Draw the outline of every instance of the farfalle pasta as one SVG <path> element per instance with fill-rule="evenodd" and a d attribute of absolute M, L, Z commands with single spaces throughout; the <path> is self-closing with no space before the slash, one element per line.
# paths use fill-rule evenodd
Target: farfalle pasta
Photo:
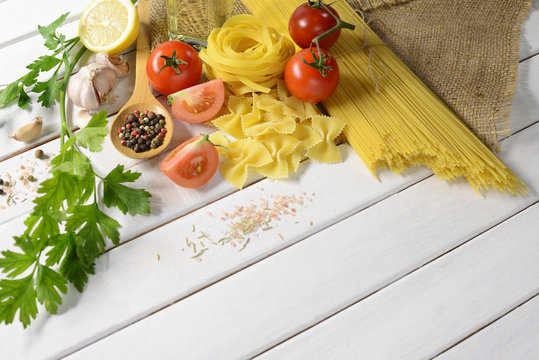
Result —
<path fill-rule="evenodd" d="M 207 76 L 211 78 L 222 78 L 234 94 L 239 95 L 252 92 L 259 92 L 268 93 L 282 75 L 288 59 L 295 53 L 295 46 L 289 38 L 280 34 L 274 29 L 266 25 L 258 18 L 251 15 L 243 14 L 234 16 L 225 22 L 222 27 L 214 29 L 208 37 L 207 48 L 200 51 L 200 57 L 205 63 L 205 71 Z"/>
<path fill-rule="evenodd" d="M 246 138 L 229 142 L 226 138 L 221 135 L 211 135 L 210 140 L 216 145 L 222 145 L 218 148 L 219 154 L 224 154 L 226 161 L 220 164 L 220 171 L 224 178 L 233 185 L 241 189 L 247 180 L 249 168 L 260 168 L 272 162 L 273 158 L 263 144 L 254 139 Z"/>
<path fill-rule="evenodd" d="M 220 168 L 224 178 L 237 187 L 242 188 L 247 180 L 250 169 L 269 178 L 280 179 L 285 178 L 297 170 L 302 159 L 307 157 L 320 162 L 332 163 L 341 161 L 339 149 L 334 143 L 336 138 L 342 131 L 345 123 L 339 119 L 322 115 L 313 104 L 302 102 L 291 96 L 288 92 L 283 81 L 279 80 L 276 87 L 266 94 L 253 94 L 249 96 L 229 96 L 228 107 L 230 113 L 213 120 L 213 124 L 221 131 L 210 135 L 210 140 L 217 145 L 222 161 Z"/>

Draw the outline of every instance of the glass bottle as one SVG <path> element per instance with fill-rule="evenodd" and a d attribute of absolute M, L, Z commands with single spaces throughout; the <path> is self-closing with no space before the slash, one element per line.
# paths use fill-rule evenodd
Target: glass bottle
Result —
<path fill-rule="evenodd" d="M 183 41 L 192 45 L 204 46 L 211 31 L 215 28 L 222 26 L 224 22 L 233 15 L 234 5 L 234 0 L 167 0 L 167 11 L 169 35 L 169 40 L 178 40 Z"/>

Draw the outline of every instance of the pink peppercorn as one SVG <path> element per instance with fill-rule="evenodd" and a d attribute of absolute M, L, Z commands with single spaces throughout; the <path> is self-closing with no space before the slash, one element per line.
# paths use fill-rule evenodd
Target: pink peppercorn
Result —
<path fill-rule="evenodd" d="M 129 129 L 133 126 L 129 123 L 125 125 L 126 130 L 127 129 Z"/>

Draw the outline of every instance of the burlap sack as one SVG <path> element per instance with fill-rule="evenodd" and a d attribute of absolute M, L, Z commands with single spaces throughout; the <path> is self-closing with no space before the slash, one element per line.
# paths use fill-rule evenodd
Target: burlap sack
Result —
<path fill-rule="evenodd" d="M 509 114 L 516 83 L 519 54 L 519 39 L 521 25 L 531 5 L 531 0 L 348 0 L 351 6 L 365 15 L 369 25 L 384 41 L 469 127 L 486 144 L 496 150 L 500 138 L 509 133 Z M 166 0 L 152 0 L 150 12 L 152 47 L 167 40 Z M 235 13 L 249 13 L 241 1 L 235 1 Z"/>

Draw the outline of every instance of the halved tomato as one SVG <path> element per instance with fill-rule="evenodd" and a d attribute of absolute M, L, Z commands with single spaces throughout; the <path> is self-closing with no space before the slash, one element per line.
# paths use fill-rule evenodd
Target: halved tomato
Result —
<path fill-rule="evenodd" d="M 188 140 L 177 147 L 161 161 L 159 168 L 174 182 L 182 187 L 191 188 L 199 187 L 205 184 L 212 178 L 216 171 L 219 163 L 218 153 L 215 147 L 209 140 L 207 135 L 201 135 Z"/>
<path fill-rule="evenodd" d="M 191 123 L 200 123 L 209 120 L 219 112 L 224 102 L 224 88 L 222 79 L 219 78 L 211 81 L 205 82 L 177 92 L 168 96 L 169 103 L 172 107 L 173 113 L 181 120 Z"/>

